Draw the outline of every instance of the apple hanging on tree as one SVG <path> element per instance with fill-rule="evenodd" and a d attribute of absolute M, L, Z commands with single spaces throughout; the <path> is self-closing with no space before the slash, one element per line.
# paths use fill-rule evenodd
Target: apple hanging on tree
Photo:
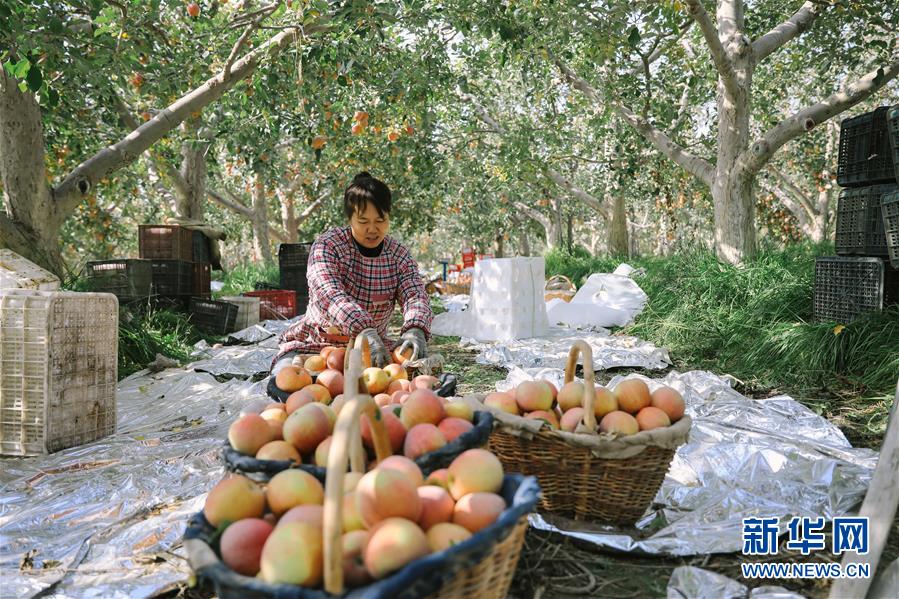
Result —
<path fill-rule="evenodd" d="M 190 2 L 187 7 L 187 11 L 190 17 L 195 18 L 199 16 L 200 12 L 200 8 L 199 4 L 195 2 Z"/>

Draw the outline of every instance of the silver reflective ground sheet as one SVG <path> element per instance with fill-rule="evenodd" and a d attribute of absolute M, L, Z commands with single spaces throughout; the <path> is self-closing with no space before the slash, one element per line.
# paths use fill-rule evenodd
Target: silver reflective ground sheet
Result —
<path fill-rule="evenodd" d="M 277 349 L 277 336 L 288 323 L 271 321 L 232 336 L 254 344 L 213 348 L 199 343 L 194 363 L 183 369 L 169 369 L 155 374 L 143 371 L 119 382 L 117 434 L 84 446 L 34 458 L 3 458 L 0 474 L 0 568 L 3 596 L 27 597 L 43 591 L 49 597 L 147 597 L 191 576 L 179 542 L 189 515 L 202 509 L 206 493 L 224 473 L 218 455 L 230 423 L 242 409 L 260 410 L 267 402 L 263 383 L 250 380 L 266 371 Z M 837 428 L 786 396 L 753 401 L 735 392 L 723 377 L 695 370 L 648 381 L 651 387 L 666 383 L 683 392 L 695 424 L 688 444 L 680 448 L 652 509 L 638 524 L 639 536 L 532 516 L 531 525 L 620 550 L 681 555 L 740 551 L 742 516 L 838 515 L 852 509 L 862 498 L 878 457 L 870 450 L 852 448 Z M 549 339 L 525 341 L 503 347 L 514 357 L 497 361 L 512 370 L 499 389 L 538 375 L 561 382 L 564 357 L 573 338 L 586 338 L 596 353 L 598 367 L 629 365 L 660 369 L 668 363 L 666 351 L 636 339 L 586 331 L 553 331 Z M 701 571 L 672 577 L 674 590 L 701 583 Z M 664 526 L 650 534 L 649 524 L 660 519 Z M 500 347 L 493 344 L 482 347 L 482 356 Z"/>

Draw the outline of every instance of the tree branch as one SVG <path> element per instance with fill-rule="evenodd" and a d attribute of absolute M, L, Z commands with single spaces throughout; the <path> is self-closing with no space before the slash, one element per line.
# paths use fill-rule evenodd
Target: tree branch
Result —
<path fill-rule="evenodd" d="M 257 11 L 258 14 L 254 20 L 247 25 L 244 31 L 233 46 L 222 70 L 223 74 L 223 81 L 227 81 L 231 75 L 231 69 L 238 53 L 254 30 L 258 28 L 264 20 L 270 16 L 277 8 L 278 4 L 272 4 Z"/>
<path fill-rule="evenodd" d="M 544 171 L 547 176 L 557 184 L 561 186 L 568 191 L 572 195 L 588 206 L 594 209 L 604 218 L 608 218 L 607 213 L 601 201 L 572 183 L 557 171 L 550 167 L 544 167 Z M 465 92 L 460 92 L 463 98 L 469 102 L 473 107 L 482 121 L 486 124 L 495 132 L 501 135 L 505 135 L 506 131 L 504 127 L 490 115 L 477 98 L 472 95 Z"/>
<path fill-rule="evenodd" d="M 289 238 L 287 232 L 280 229 L 274 224 L 269 224 L 269 231 L 272 236 L 276 238 L 276 240 L 282 243 L 286 243 Z"/>
<path fill-rule="evenodd" d="M 631 110 L 615 101 L 607 103 L 619 116 L 639 132 L 660 152 L 711 187 L 714 172 L 714 168 L 709 162 L 689 152 L 662 132 L 651 125 L 647 121 L 636 116 Z M 554 61 L 565 76 L 573 86 L 583 92 L 588 98 L 601 107 L 607 105 L 600 97 L 597 91 L 586 81 L 577 75 L 557 57 L 553 57 Z"/>
<path fill-rule="evenodd" d="M 203 84 L 180 98 L 118 142 L 101 150 L 76 167 L 54 190 L 54 196 L 62 213 L 70 213 L 101 178 L 135 159 L 143 152 L 177 126 L 192 113 L 215 101 L 240 80 L 249 76 L 255 71 L 263 57 L 275 55 L 298 35 L 303 36 L 314 31 L 321 31 L 323 27 L 310 28 L 304 33 L 300 27 L 278 34 L 236 62 L 231 70 L 233 76 L 225 81 L 223 72 L 218 73 Z"/>
<path fill-rule="evenodd" d="M 718 35 L 717 28 L 703 6 L 700 0 L 687 0 L 690 15 L 695 19 L 700 28 L 709 48 L 711 56 L 725 88 L 729 96 L 733 98 L 739 96 L 739 90 L 733 65 Z"/>
<path fill-rule="evenodd" d="M 238 214 L 247 218 L 252 219 L 253 217 L 253 210 L 239 202 L 233 195 L 231 200 L 225 198 L 223 195 L 216 191 L 211 189 L 207 189 L 207 195 L 212 199 L 224 207 L 229 209 Z"/>
<path fill-rule="evenodd" d="M 647 62 L 651 64 L 661 57 L 668 48 L 668 45 L 663 46 L 659 43 L 667 36 L 658 36 L 653 45 L 654 49 L 650 51 L 647 57 Z M 685 21 L 681 26 L 676 36 L 670 40 L 672 43 L 680 41 L 686 33 L 692 26 L 694 21 L 691 19 Z M 644 68 L 642 63 L 633 67 L 627 74 L 635 76 L 640 74 Z"/>
<path fill-rule="evenodd" d="M 828 7 L 817 2 L 807 1 L 792 16 L 752 42 L 753 61 L 757 64 L 764 60 L 767 56 L 804 32 L 809 29 L 817 17 Z"/>
<path fill-rule="evenodd" d="M 577 186 L 557 171 L 547 166 L 544 171 L 547 177 L 551 179 L 553 182 L 567 190 L 571 195 L 579 200 L 583 203 L 596 211 L 605 220 L 609 219 L 608 213 L 602 202 L 598 199 Z"/>
<path fill-rule="evenodd" d="M 745 175 L 756 175 L 779 148 L 793 139 L 811 130 L 817 125 L 863 101 L 899 74 L 899 55 L 893 57 L 892 62 L 866 74 L 857 80 L 847 84 L 843 89 L 814 105 L 801 109 L 770 129 L 738 157 L 737 166 Z"/>
<path fill-rule="evenodd" d="M 815 218 L 815 210 L 811 199 L 807 196 L 796 182 L 780 170 L 772 165 L 769 165 L 769 171 L 784 190 L 790 194 L 802 207 L 806 212 L 811 220 Z M 788 207 L 792 212 L 796 212 L 793 209 Z"/>
<path fill-rule="evenodd" d="M 305 221 L 308 217 L 320 207 L 330 195 L 330 190 L 323 193 L 304 209 L 302 213 L 298 216 L 297 221 L 298 225 Z"/>
<path fill-rule="evenodd" d="M 146 155 L 160 173 L 170 179 L 177 194 L 183 197 L 187 197 L 189 193 L 187 181 L 183 177 L 178 169 L 171 166 L 168 162 L 161 160 L 148 149 Z M 133 114 L 131 110 L 125 103 L 117 91 L 113 89 L 115 107 L 122 121 L 129 130 L 133 131 L 139 127 L 139 123 Z"/>
<path fill-rule="evenodd" d="M 530 218 L 538 222 L 543 228 L 548 230 L 551 226 L 551 221 L 547 216 L 530 206 L 519 201 L 515 201 L 513 204 L 516 208 Z"/>

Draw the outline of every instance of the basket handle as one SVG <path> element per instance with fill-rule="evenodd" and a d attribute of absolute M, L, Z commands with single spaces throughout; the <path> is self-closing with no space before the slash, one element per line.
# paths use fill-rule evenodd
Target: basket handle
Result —
<path fill-rule="evenodd" d="M 579 354 L 582 358 L 584 375 L 584 394 L 583 403 L 585 412 L 583 420 L 584 425 L 592 431 L 596 430 L 596 419 L 594 410 L 595 394 L 594 372 L 592 354 L 592 348 L 582 340 L 575 340 L 569 352 L 564 381 L 566 383 L 573 382 Z"/>
<path fill-rule="evenodd" d="M 546 282 L 544 290 L 549 290 L 549 285 L 554 282 L 565 282 L 572 291 L 577 288 L 568 277 L 562 274 L 558 274 L 553 276 Z"/>
<path fill-rule="evenodd" d="M 363 368 L 371 367 L 371 356 L 370 345 L 366 337 L 360 335 L 349 339 L 344 359 L 344 372 L 346 373 L 349 363 L 349 357 L 352 349 L 356 349 L 360 350 L 362 355 L 362 364 Z"/>
<path fill-rule="evenodd" d="M 328 455 L 323 518 L 324 564 L 324 587 L 327 592 L 337 595 L 342 594 L 344 589 L 341 538 L 343 526 L 343 484 L 348 461 L 357 462 L 347 453 L 358 446 L 361 450 L 361 442 L 355 443 L 359 438 L 360 418 L 362 414 L 368 415 L 371 428 L 378 462 L 391 455 L 391 448 L 380 410 L 370 395 L 360 393 L 363 383 L 361 378 L 362 366 L 362 351 L 354 348 L 348 352 L 349 358 L 345 381 L 346 402 L 341 410 L 335 425 L 331 447 Z M 354 471 L 364 472 L 364 461 L 352 464 Z"/>

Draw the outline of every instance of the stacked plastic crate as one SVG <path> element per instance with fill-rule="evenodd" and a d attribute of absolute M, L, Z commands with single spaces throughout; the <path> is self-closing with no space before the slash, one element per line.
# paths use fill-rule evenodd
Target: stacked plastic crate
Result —
<path fill-rule="evenodd" d="M 842 188 L 838 200 L 835 244 L 837 256 L 820 257 L 816 260 L 814 306 L 815 318 L 820 321 L 849 322 L 863 313 L 880 310 L 889 305 L 899 303 L 899 245 L 891 265 L 886 231 L 890 226 L 897 229 L 895 236 L 899 238 L 899 210 L 894 223 L 884 215 L 892 213 L 894 204 L 898 208 L 896 167 L 887 114 L 895 114 L 896 108 L 887 106 L 843 121 L 841 125 L 837 181 Z"/>
<path fill-rule="evenodd" d="M 294 315 L 304 313 L 308 303 L 309 292 L 307 278 L 307 264 L 312 246 L 311 242 L 302 243 L 280 244 L 278 253 L 281 291 L 295 291 L 294 310 Z M 285 295 L 282 299 L 282 304 L 289 299 Z M 279 311 L 278 307 L 273 305 L 272 310 Z"/>
<path fill-rule="evenodd" d="M 0 251 L 0 455 L 39 455 L 87 443 L 113 433 L 116 426 L 116 404 L 118 321 L 118 302 L 113 294 L 59 291 L 59 278 L 6 248 Z"/>
<path fill-rule="evenodd" d="M 209 240 L 203 233 L 180 225 L 152 224 L 138 226 L 139 257 L 87 262 L 85 271 L 92 290 L 114 293 L 122 304 L 146 303 L 188 311 L 194 324 L 200 329 L 217 334 L 231 332 L 237 310 L 232 305 L 211 301 L 211 272 Z"/>

